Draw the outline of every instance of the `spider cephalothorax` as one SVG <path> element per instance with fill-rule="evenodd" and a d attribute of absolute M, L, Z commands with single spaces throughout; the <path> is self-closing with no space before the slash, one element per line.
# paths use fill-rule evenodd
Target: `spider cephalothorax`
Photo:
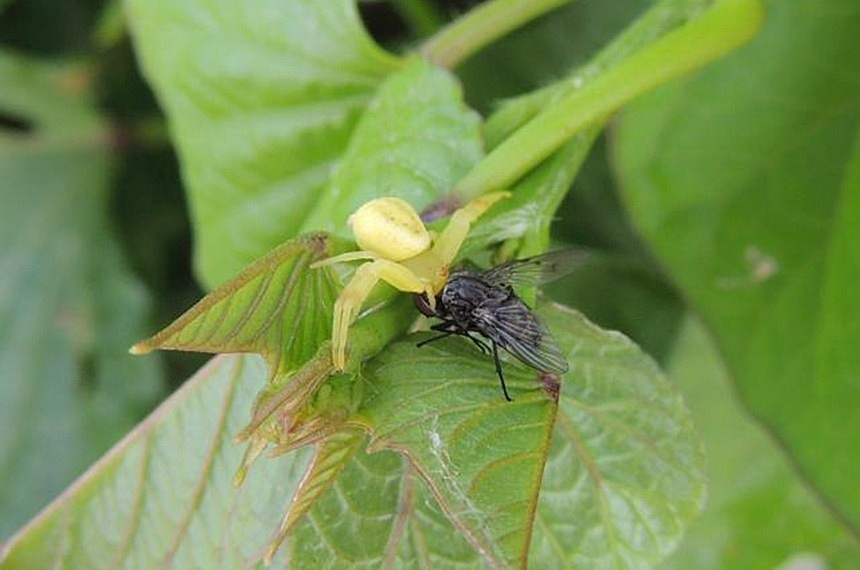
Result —
<path fill-rule="evenodd" d="M 356 242 L 361 250 L 332 257 L 316 263 L 315 268 L 333 263 L 360 260 L 368 260 L 357 269 L 335 303 L 332 337 L 332 357 L 334 365 L 338 370 L 343 370 L 346 364 L 346 352 L 349 327 L 357 316 L 367 297 L 377 282 L 381 280 L 404 292 L 424 293 L 432 305 L 446 283 L 451 265 L 467 235 L 472 222 L 496 202 L 508 196 L 508 192 L 494 192 L 478 197 L 453 213 L 447 226 L 435 239 L 424 225 L 414 208 L 402 199 L 392 197 L 378 198 L 365 203 L 348 220 Z"/>

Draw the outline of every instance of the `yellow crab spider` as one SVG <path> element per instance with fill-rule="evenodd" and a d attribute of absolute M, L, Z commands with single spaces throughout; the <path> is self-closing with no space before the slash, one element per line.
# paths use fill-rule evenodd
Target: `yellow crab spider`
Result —
<path fill-rule="evenodd" d="M 385 197 L 372 200 L 363 205 L 350 216 L 348 222 L 360 250 L 335 256 L 315 263 L 310 267 L 315 268 L 335 263 L 359 260 L 369 260 L 357 269 L 335 303 L 332 336 L 332 360 L 337 371 L 345 368 L 348 330 L 374 286 L 381 280 L 402 291 L 416 293 L 425 293 L 431 306 L 447 281 L 450 266 L 466 237 L 472 223 L 496 202 L 509 196 L 509 192 L 493 192 L 478 197 L 453 213 L 448 224 L 437 238 L 433 238 L 412 206 L 403 200 L 395 197 Z"/>

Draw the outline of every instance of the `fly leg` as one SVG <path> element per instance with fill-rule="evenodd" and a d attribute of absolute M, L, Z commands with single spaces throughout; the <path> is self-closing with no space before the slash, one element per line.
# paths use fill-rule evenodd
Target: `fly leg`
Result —
<path fill-rule="evenodd" d="M 493 341 L 492 344 L 492 349 L 496 371 L 500 381 L 503 392 L 505 397 L 508 402 L 512 402 L 513 400 L 509 395 L 507 390 L 505 381 L 502 370 L 501 364 L 498 353 L 498 348 L 497 343 Z"/>
<path fill-rule="evenodd" d="M 445 338 L 453 334 L 461 334 L 460 331 L 453 320 L 445 320 L 440 323 L 438 323 L 430 327 L 432 330 L 443 333 L 420 342 L 416 344 L 416 347 L 421 347 L 432 342 Z"/>
<path fill-rule="evenodd" d="M 438 335 L 432 337 L 428 339 L 422 341 L 416 344 L 416 347 L 421 347 L 432 342 L 445 338 L 453 334 L 456 334 L 456 331 L 445 331 Z"/>
<path fill-rule="evenodd" d="M 473 336 L 467 331 L 461 334 L 465 336 L 475 344 L 483 354 L 487 355 L 490 354 L 491 350 L 486 343 L 479 339 Z"/>
<path fill-rule="evenodd" d="M 417 343 L 417 347 L 423 346 L 431 342 L 445 338 L 453 334 L 467 337 L 472 343 L 476 345 L 483 354 L 490 354 L 491 350 L 489 346 L 480 339 L 472 335 L 469 331 L 459 328 L 453 320 L 449 320 L 433 325 L 431 329 L 443 333 L 438 335 Z"/>

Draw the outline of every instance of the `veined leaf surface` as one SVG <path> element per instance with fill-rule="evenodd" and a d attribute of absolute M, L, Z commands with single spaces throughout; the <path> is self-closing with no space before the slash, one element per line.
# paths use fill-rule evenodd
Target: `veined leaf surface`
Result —
<path fill-rule="evenodd" d="M 136 361 L 122 348 L 143 334 L 150 301 L 140 282 L 129 271 L 108 218 L 109 182 L 114 160 L 108 143 L 110 130 L 91 97 L 91 70 L 84 64 L 48 62 L 0 51 L 0 167 L 0 505 L 0 537 L 6 537 L 32 516 L 148 412 L 160 393 L 160 360 Z M 5 129 L 7 117 L 18 118 L 32 130 Z"/>
<path fill-rule="evenodd" d="M 854 39 L 860 22 L 860 4 L 852 0 L 771 2 L 766 26 L 751 44 L 689 80 L 677 82 L 638 102 L 625 113 L 619 129 L 617 162 L 624 198 L 633 220 L 681 290 L 712 331 L 745 403 L 782 441 L 808 479 L 855 530 L 860 528 L 860 495 L 856 491 L 856 467 L 860 462 L 860 415 L 856 412 L 860 385 L 860 352 L 853 349 L 854 339 L 860 338 L 860 248 L 860 117 L 858 113 L 860 46 Z"/>
<path fill-rule="evenodd" d="M 333 250 L 330 238 L 324 233 L 306 235 L 286 243 L 250 265 L 234 278 L 206 296 L 170 325 L 152 337 L 135 345 L 131 350 L 138 355 L 157 349 L 167 349 L 219 353 L 241 352 L 261 354 L 270 365 L 272 377 L 297 368 L 309 360 L 331 333 L 331 309 L 340 287 L 330 269 L 312 270 L 307 266 L 330 255 Z"/>
<path fill-rule="evenodd" d="M 344 151 L 358 119 L 382 79 L 399 65 L 396 59 L 379 49 L 364 32 L 353 0 L 266 0 L 250 3 L 219 0 L 126 0 L 127 13 L 141 63 L 170 119 L 191 204 L 197 241 L 196 262 L 199 277 L 211 288 L 224 282 L 246 265 L 284 241 L 297 235 Z"/>
<path fill-rule="evenodd" d="M 516 401 L 509 405 L 502 400 L 492 363 L 464 339 L 450 339 L 418 350 L 412 336 L 368 364 L 366 371 L 367 406 L 354 419 L 370 428 L 375 448 L 387 446 L 405 451 L 409 461 L 391 452 L 357 453 L 333 486 L 314 505 L 273 560 L 274 567 L 298 567 L 299 560 L 364 567 L 455 563 L 459 567 L 525 565 L 531 516 L 536 517 L 530 557 L 532 567 L 648 567 L 675 542 L 703 501 L 702 454 L 678 395 L 647 357 L 620 335 L 603 332 L 569 310 L 552 304 L 539 312 L 569 356 L 572 368 L 562 381 L 558 424 L 551 426 L 554 403 L 535 371 L 504 362 Z M 0 568 L 37 567 L 48 559 L 70 567 L 107 568 L 120 563 L 148 566 L 165 562 L 231 569 L 260 559 L 308 463 L 303 451 L 256 463 L 239 489 L 229 484 L 243 452 L 232 438 L 246 420 L 253 393 L 268 375 L 262 360 L 252 357 L 218 357 L 7 546 Z M 403 407 L 414 420 L 396 418 L 390 406 Z M 97 559 L 90 549 L 94 535 L 100 537 Z M 550 456 L 538 498 L 542 466 L 546 454 Z"/>

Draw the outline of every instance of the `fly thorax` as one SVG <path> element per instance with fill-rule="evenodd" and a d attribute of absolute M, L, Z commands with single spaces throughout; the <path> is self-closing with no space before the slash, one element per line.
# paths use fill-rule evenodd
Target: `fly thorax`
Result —
<path fill-rule="evenodd" d="M 450 278 L 441 296 L 441 299 L 449 316 L 461 325 L 468 328 L 469 323 L 473 322 L 473 314 L 476 308 L 480 306 L 487 297 L 486 284 L 468 274 L 455 273 Z"/>

